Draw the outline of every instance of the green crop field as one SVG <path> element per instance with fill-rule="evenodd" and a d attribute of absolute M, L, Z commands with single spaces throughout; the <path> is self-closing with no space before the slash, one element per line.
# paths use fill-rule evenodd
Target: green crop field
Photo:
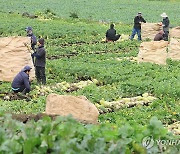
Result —
<path fill-rule="evenodd" d="M 178 154 L 180 151 L 179 135 L 168 131 L 167 127 L 172 124 L 180 122 L 180 62 L 167 59 L 167 65 L 160 65 L 148 63 L 138 63 L 130 59 L 137 56 L 139 49 L 140 42 L 127 40 L 113 43 L 105 43 L 101 40 L 105 37 L 105 32 L 109 27 L 109 23 L 114 22 L 118 33 L 126 35 L 130 35 L 133 27 L 133 19 L 137 12 L 141 11 L 145 19 L 149 22 L 161 22 L 160 14 L 165 11 L 170 17 L 171 27 L 180 26 L 180 2 L 176 0 L 166 0 L 162 1 L 148 0 L 70 0 L 41 0 L 37 1 L 33 0 L 0 0 L 0 37 L 17 36 L 26 36 L 24 29 L 28 26 L 33 26 L 35 36 L 45 38 L 45 46 L 47 53 L 47 62 L 46 66 L 47 84 L 45 87 L 41 88 L 37 86 L 36 80 L 32 82 L 32 91 L 27 95 L 28 99 L 18 99 L 10 100 L 5 95 L 12 93 L 11 88 L 11 83 L 0 81 L 0 154 L 21 153 L 27 154 L 36 153 L 55 153 L 72 154 L 77 153 L 88 154 L 92 153 L 97 154 L 136 154 L 157 153 Z M 55 121 L 48 117 L 44 117 L 36 122 L 32 120 L 25 123 L 15 120 L 11 114 L 37 114 L 45 111 L 46 99 L 47 95 L 53 92 L 62 95 L 72 95 L 76 96 L 83 95 L 87 97 L 100 111 L 99 121 L 98 125 L 80 123 L 71 117 L 58 117 Z M 111 102 L 121 100 L 127 101 L 127 98 L 141 97 L 142 100 L 146 94 L 150 94 L 149 98 L 153 96 L 155 100 L 148 104 L 142 104 L 126 105 L 109 108 L 106 105 Z M 153 137 L 155 143 L 152 148 L 146 149 L 142 144 L 143 137 Z M 73 83 L 82 83 L 79 89 L 70 91 L 68 85 Z M 175 145 L 164 144 L 163 146 L 158 144 L 157 140 L 168 141 L 177 141 Z M 25 12 L 39 17 L 34 19 L 21 16 Z M 85 86 L 82 84 L 87 81 L 90 83 Z M 175 129 L 180 132 L 180 126 Z"/>
<path fill-rule="evenodd" d="M 156 22 L 161 20 L 160 15 L 162 12 L 166 12 L 172 20 L 172 24 L 180 24 L 179 17 L 180 19 L 179 10 L 179 0 L 133 0 L 135 1 L 129 0 L 90 0 L 92 1 L 86 0 L 70 0 L 62 1 L 52 0 L 54 1 L 46 0 L 41 0 L 37 1 L 33 0 L 32 1 L 24 0 L 23 1 L 19 0 L 13 1 L 15 0 L 0 0 L 0 10 L 3 12 L 9 12 L 7 11 L 19 13 L 25 12 L 36 13 L 43 11 L 47 9 L 53 10 L 59 17 L 64 18 L 70 17 L 70 13 L 76 12 L 80 18 L 85 19 L 110 22 L 110 21 L 117 22 L 121 22 L 125 23 L 132 24 L 133 17 L 137 14 L 137 12 L 141 11 L 149 22 Z"/>

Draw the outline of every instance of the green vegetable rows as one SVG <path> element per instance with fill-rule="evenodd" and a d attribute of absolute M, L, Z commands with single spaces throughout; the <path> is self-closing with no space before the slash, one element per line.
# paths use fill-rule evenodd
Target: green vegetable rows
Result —
<path fill-rule="evenodd" d="M 145 154 L 146 152 L 145 148 L 142 146 L 141 142 L 144 136 L 152 136 L 154 140 L 161 139 L 172 139 L 172 134 L 167 133 L 166 129 L 164 129 L 162 123 L 154 117 L 150 120 L 150 122 L 147 126 L 137 125 L 136 123 L 132 124 L 125 123 L 125 124 L 120 126 L 114 125 L 107 123 L 99 125 L 84 125 L 77 122 L 69 117 L 65 118 L 60 117 L 54 121 L 47 117 L 37 122 L 32 121 L 26 124 L 12 120 L 10 116 L 6 115 L 5 117 L 0 117 L 0 149 L 1 153 L 23 153 L 27 154 L 34 153 L 88 153 L 86 154 L 95 153 L 101 154 L 110 153 L 140 153 Z M 165 146 L 167 152 L 171 152 L 178 153 L 178 146 L 173 147 L 171 146 Z M 155 143 L 152 149 L 149 149 L 148 152 L 155 153 L 158 151 L 158 144 Z"/>

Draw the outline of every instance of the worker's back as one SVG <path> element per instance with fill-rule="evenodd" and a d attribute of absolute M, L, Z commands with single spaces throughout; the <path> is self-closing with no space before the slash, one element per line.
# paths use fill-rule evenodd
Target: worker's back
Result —
<path fill-rule="evenodd" d="M 106 36 L 109 40 L 113 40 L 114 39 L 116 34 L 116 30 L 114 29 L 109 29 L 108 31 L 107 29 Z"/>
<path fill-rule="evenodd" d="M 163 40 L 163 34 L 158 33 L 157 35 L 156 33 L 156 37 L 155 35 L 154 41 L 158 41 Z"/>
<path fill-rule="evenodd" d="M 23 82 L 28 82 L 29 84 L 29 76 L 24 72 L 22 71 L 18 73 L 15 77 L 12 83 L 12 87 L 14 88 L 18 88 L 26 84 L 26 83 Z M 29 87 L 28 87 L 29 89 L 31 88 Z"/>

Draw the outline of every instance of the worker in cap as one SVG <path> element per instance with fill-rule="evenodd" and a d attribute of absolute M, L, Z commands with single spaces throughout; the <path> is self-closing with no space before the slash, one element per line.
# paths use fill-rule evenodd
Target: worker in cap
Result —
<path fill-rule="evenodd" d="M 29 75 L 32 68 L 29 66 L 25 66 L 15 77 L 13 80 L 11 87 L 12 85 L 12 89 L 15 93 L 22 92 L 24 94 L 29 93 L 31 89 L 30 86 L 30 84 Z"/>
<path fill-rule="evenodd" d="M 37 43 L 37 39 L 35 35 L 34 36 L 32 27 L 26 27 L 25 29 L 27 33 L 27 36 L 30 37 L 31 41 L 31 46 L 32 50 L 35 50 L 35 46 Z"/>
<path fill-rule="evenodd" d="M 137 33 L 138 37 L 138 40 L 141 41 L 142 40 L 141 35 L 141 24 L 142 22 L 146 23 L 145 19 L 142 17 L 142 13 L 141 12 L 137 12 L 139 13 L 135 16 L 134 20 L 134 24 L 131 37 L 130 38 L 132 41 L 134 37 Z"/>

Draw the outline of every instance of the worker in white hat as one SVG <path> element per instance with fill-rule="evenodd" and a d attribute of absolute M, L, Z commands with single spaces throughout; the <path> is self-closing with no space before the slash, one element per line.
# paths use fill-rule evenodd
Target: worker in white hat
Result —
<path fill-rule="evenodd" d="M 163 19 L 162 24 L 164 33 L 164 37 L 163 35 L 165 41 L 168 41 L 169 30 L 169 26 L 170 22 L 168 17 L 166 13 L 162 13 L 161 16 Z"/>

